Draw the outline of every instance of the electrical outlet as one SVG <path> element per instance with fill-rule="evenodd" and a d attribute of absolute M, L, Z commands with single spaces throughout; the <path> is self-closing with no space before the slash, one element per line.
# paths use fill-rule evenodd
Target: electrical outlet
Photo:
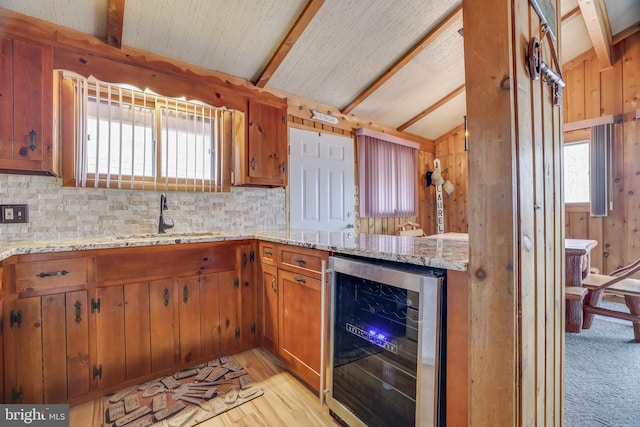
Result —
<path fill-rule="evenodd" d="M 0 223 L 28 223 L 28 205 L 22 204 L 24 205 L 0 205 Z"/>

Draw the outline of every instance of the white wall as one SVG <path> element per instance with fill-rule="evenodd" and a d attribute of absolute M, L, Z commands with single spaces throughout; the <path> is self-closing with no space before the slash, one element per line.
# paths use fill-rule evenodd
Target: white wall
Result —
<path fill-rule="evenodd" d="M 70 188 L 63 188 L 61 179 L 53 177 L 29 176 L 0 174 L 0 204 L 29 204 L 29 224 L 0 224 L 0 241 L 33 239 L 66 238 L 93 236 L 149 233 L 156 233 L 158 225 L 160 191 Z M 174 232 L 221 230 L 231 230 L 284 228 L 286 223 L 285 200 L 285 190 L 281 188 L 270 189 L 233 187 L 230 193 L 205 193 L 167 192 L 168 208 L 164 216 L 175 221 Z"/>

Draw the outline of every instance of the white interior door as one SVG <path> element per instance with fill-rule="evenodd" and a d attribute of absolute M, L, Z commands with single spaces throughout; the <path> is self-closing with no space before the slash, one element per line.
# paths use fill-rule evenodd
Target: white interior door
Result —
<path fill-rule="evenodd" d="M 354 174 L 354 142 L 352 138 L 294 128 L 290 128 L 290 175 L 289 179 L 290 203 L 290 227 L 296 229 L 331 231 L 347 231 L 354 228 L 355 197 Z"/>

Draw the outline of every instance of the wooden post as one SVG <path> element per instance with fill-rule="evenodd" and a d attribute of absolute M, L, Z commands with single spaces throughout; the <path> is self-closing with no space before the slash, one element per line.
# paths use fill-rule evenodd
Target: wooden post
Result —
<path fill-rule="evenodd" d="M 469 425 L 523 426 L 528 425 L 562 425 L 562 379 L 564 243 L 563 209 L 561 203 L 561 144 L 562 108 L 553 106 L 551 88 L 541 80 L 530 80 L 526 59 L 528 43 L 533 36 L 543 40 L 542 60 L 555 69 L 549 49 L 550 40 L 542 36 L 539 18 L 526 0 L 463 0 L 463 7 L 467 111 L 469 138 L 469 239 L 470 243 L 469 286 Z M 559 23 L 558 1 L 551 0 L 553 17 Z"/>

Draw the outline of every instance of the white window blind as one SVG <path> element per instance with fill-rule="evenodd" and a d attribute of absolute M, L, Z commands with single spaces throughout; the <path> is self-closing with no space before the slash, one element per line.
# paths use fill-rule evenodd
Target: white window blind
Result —
<path fill-rule="evenodd" d="M 417 216 L 417 152 L 418 144 L 414 143 L 366 129 L 358 129 L 356 133 L 358 137 L 360 189 L 360 217 L 390 217 Z"/>
<path fill-rule="evenodd" d="M 89 186 L 109 188 L 132 188 L 164 190 L 203 191 L 228 191 L 230 168 L 225 153 L 229 152 L 231 135 L 232 111 L 195 102 L 165 97 L 124 86 L 106 83 L 65 72 L 64 79 L 72 79 L 75 99 L 76 153 L 75 181 L 77 186 L 85 187 Z"/>

